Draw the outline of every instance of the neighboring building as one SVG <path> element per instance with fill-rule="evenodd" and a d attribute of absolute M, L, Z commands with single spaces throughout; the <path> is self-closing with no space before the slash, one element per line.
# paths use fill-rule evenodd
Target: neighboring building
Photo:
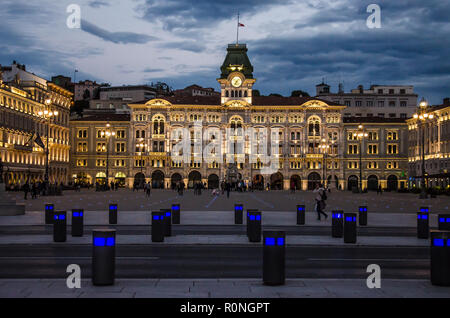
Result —
<path fill-rule="evenodd" d="M 220 96 L 220 92 L 216 92 L 213 88 L 204 88 L 198 85 L 194 84 L 183 89 L 175 90 L 174 93 L 175 96 Z"/>
<path fill-rule="evenodd" d="M 413 86 L 373 85 L 366 91 L 361 84 L 357 89 L 353 89 L 350 93 L 345 93 L 340 84 L 338 93 L 331 93 L 329 85 L 322 83 L 316 86 L 316 91 L 317 97 L 337 104 L 341 104 L 347 106 L 343 117 L 370 117 L 393 118 L 400 118 L 405 119 L 409 118 L 414 114 L 417 104 L 417 94 L 415 94 Z"/>
<path fill-rule="evenodd" d="M 86 80 L 74 84 L 74 100 L 77 101 L 88 100 L 97 99 L 99 96 L 99 90 L 101 87 L 105 87 L 109 85 L 107 84 L 100 84 L 94 81 Z"/>
<path fill-rule="evenodd" d="M 433 106 L 427 107 L 426 114 L 432 114 L 434 118 L 424 121 L 414 117 L 407 120 L 409 132 L 408 148 L 409 162 L 409 187 L 420 187 L 422 176 L 422 140 L 425 140 L 425 179 L 427 187 L 432 187 L 439 186 L 445 188 L 450 186 L 450 98 L 445 98 L 442 105 Z"/>
<path fill-rule="evenodd" d="M 185 95 L 155 98 L 129 103 L 130 117 L 110 118 L 94 115 L 71 122 L 72 136 L 78 136 L 80 129 L 82 138 L 74 137 L 73 146 L 87 149 L 85 154 L 73 153 L 71 164 L 73 177 L 85 172 L 84 178 L 93 182 L 103 180 L 105 168 L 102 161 L 97 166 L 97 160 L 105 160 L 105 155 L 98 156 L 96 149 L 103 149 L 104 139 L 97 133 L 109 122 L 116 135 L 111 141 L 112 156 L 108 181 L 125 181 L 126 186 L 132 186 L 134 182 L 151 181 L 154 187 L 172 186 L 182 179 L 190 188 L 197 181 L 205 182 L 210 188 L 217 187 L 222 180 L 253 182 L 256 187 L 265 188 L 268 183 L 272 189 L 288 189 L 292 183 L 299 189 L 312 189 L 314 185 L 324 179 L 332 180 L 334 174 L 341 188 L 346 189 L 355 182 L 355 175 L 359 181 L 359 147 L 354 147 L 354 140 L 347 140 L 349 134 L 362 123 L 372 139 L 363 142 L 364 150 L 363 160 L 364 164 L 363 179 L 370 178 L 370 185 L 364 180 L 364 185 L 374 189 L 378 184 L 395 189 L 406 184 L 406 144 L 401 142 L 406 136 L 406 123 L 401 119 L 359 118 L 359 122 L 342 119 L 347 107 L 340 104 L 316 98 L 302 97 L 253 96 L 253 86 L 257 80 L 253 77 L 253 67 L 247 55 L 246 44 L 230 44 L 218 81 L 221 87 L 220 96 L 189 96 Z M 226 136 L 226 128 L 254 128 L 254 136 L 243 136 L 238 133 L 226 137 L 220 147 L 222 156 L 210 162 L 195 158 L 202 154 L 193 146 L 206 131 L 219 131 Z M 261 161 L 260 143 L 253 149 L 248 138 L 258 138 L 266 129 L 272 129 L 268 137 L 280 140 L 279 146 L 268 151 L 274 162 L 279 163 L 274 172 Z M 194 158 L 186 163 L 170 156 L 177 142 L 175 131 L 180 128 L 188 129 L 192 138 L 191 150 Z M 325 158 L 321 151 L 322 138 L 331 145 Z M 202 145 L 203 147 L 215 139 L 208 134 Z M 86 159 L 79 167 L 76 161 L 82 156 Z M 231 148 L 226 149 L 226 141 L 230 141 Z M 275 128 L 280 130 L 272 136 Z M 144 150 L 138 147 L 144 143 Z"/>
<path fill-rule="evenodd" d="M 71 120 L 71 173 L 73 181 L 86 184 L 89 183 L 94 184 L 97 182 L 104 184 L 106 177 L 106 160 L 109 156 L 109 174 L 111 179 L 119 182 L 121 186 L 125 185 L 125 178 L 128 172 L 130 165 L 130 159 L 133 154 L 130 147 L 130 118 L 129 114 L 120 114 L 108 113 L 106 114 L 90 114 L 85 117 Z M 101 132 L 107 130 L 107 124 L 111 125 L 116 135 L 112 140 L 108 140 Z"/>
<path fill-rule="evenodd" d="M 61 75 L 57 75 L 59 76 L 54 76 L 51 78 L 51 82 L 73 93 L 74 93 L 74 89 L 75 85 L 70 77 L 68 77 Z"/>
<path fill-rule="evenodd" d="M 137 101 L 153 99 L 157 96 L 157 91 L 154 87 L 146 85 L 140 85 L 136 86 L 127 86 L 105 87 L 101 87 L 99 90 L 99 99 L 94 99 L 90 101 L 90 111 L 98 112 L 102 110 L 111 112 L 124 113 L 129 113 L 130 111 L 127 105 Z"/>
<path fill-rule="evenodd" d="M 34 74 L 27 72 L 25 65 L 21 65 L 14 62 L 12 66 L 0 67 L 0 150 L 7 185 L 21 186 L 27 181 L 44 181 L 45 165 L 45 151 L 34 142 L 38 135 L 47 146 L 47 120 L 37 114 L 41 111 L 47 110 L 60 112 L 51 122 L 49 129 L 49 163 L 49 182 L 67 182 L 69 169 L 69 114 L 73 101 L 73 94 L 69 91 L 54 84 Z M 48 108 L 45 103 L 48 98 L 52 101 Z"/>

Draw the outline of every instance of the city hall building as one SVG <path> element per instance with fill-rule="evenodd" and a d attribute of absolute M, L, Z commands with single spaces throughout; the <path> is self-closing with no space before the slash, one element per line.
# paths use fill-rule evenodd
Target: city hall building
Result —
<path fill-rule="evenodd" d="M 384 188 L 395 189 L 406 186 L 406 175 L 408 159 L 406 142 L 408 129 L 405 120 L 401 118 L 356 117 L 344 118 L 346 106 L 316 98 L 302 97 L 254 96 L 253 89 L 256 79 L 253 75 L 253 67 L 247 55 L 246 44 L 230 44 L 218 80 L 221 90 L 220 96 L 174 96 L 152 99 L 129 104 L 130 114 L 106 113 L 93 113 L 71 120 L 71 173 L 73 181 L 94 183 L 117 182 L 123 186 L 131 187 L 134 183 L 150 182 L 156 188 L 168 188 L 182 180 L 189 188 L 196 182 L 202 182 L 210 188 L 218 187 L 221 181 L 236 182 L 240 180 L 260 188 L 283 189 L 295 188 L 305 190 L 313 188 L 315 184 L 323 181 L 333 187 L 347 189 L 358 187 L 361 178 L 363 188 L 376 189 L 380 185 Z M 257 139 L 260 131 L 276 131 L 276 137 L 269 133 L 267 142 L 272 162 L 276 161 L 276 170 L 265 168 L 265 164 L 251 143 L 248 134 L 238 132 L 240 128 L 252 131 Z M 214 138 L 203 132 L 219 130 L 224 138 L 221 143 L 220 158 L 216 161 L 198 160 L 198 149 L 193 144 L 200 138 L 204 147 Z M 171 153 L 177 143 L 171 132 L 184 129 L 190 132 L 192 160 L 175 160 Z M 270 147 L 270 138 L 277 138 L 277 148 Z M 237 132 L 230 136 L 227 132 L 230 128 Z"/>

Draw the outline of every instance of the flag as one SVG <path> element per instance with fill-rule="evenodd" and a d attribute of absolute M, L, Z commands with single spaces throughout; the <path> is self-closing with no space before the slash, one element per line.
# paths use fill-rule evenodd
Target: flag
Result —
<path fill-rule="evenodd" d="M 34 145 L 30 142 L 33 140 L 34 134 L 34 132 L 25 144 L 27 146 L 31 146 Z"/>
<path fill-rule="evenodd" d="M 245 27 L 245 25 L 241 23 L 238 23 L 238 26 L 241 27 Z"/>
<path fill-rule="evenodd" d="M 34 140 L 34 142 L 40 146 L 41 148 L 45 150 L 45 146 L 39 134 L 40 133 L 37 133 L 37 137 Z"/>

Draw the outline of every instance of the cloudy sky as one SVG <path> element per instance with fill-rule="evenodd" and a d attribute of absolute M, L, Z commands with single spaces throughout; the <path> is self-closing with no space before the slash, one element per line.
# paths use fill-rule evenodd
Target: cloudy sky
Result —
<path fill-rule="evenodd" d="M 343 82 L 346 92 L 360 84 L 367 87 L 373 84 L 403 84 L 414 85 L 420 97 L 425 96 L 431 103 L 438 104 L 450 94 L 450 1 L 434 0 L 369 0 L 182 0 L 1 0 L 2 6 L 0 13 L 0 65 L 10 65 L 14 59 L 27 66 L 28 70 L 48 78 L 60 74 L 73 77 L 75 68 L 79 70 L 76 80 L 91 79 L 116 85 L 149 83 L 163 80 L 176 89 L 195 83 L 218 89 L 217 79 L 226 51 L 226 45 L 236 40 L 237 11 L 241 12 L 241 22 L 247 26 L 241 29 L 240 42 L 247 43 L 257 82 L 255 88 L 265 94 L 276 93 L 287 95 L 294 89 L 303 89 L 314 95 L 316 86 L 324 77 L 335 92 L 339 82 Z M 81 6 L 81 29 L 71 29 L 66 26 L 67 8 L 71 3 Z M 367 28 L 367 5 L 375 3 L 381 7 L 381 29 Z"/>

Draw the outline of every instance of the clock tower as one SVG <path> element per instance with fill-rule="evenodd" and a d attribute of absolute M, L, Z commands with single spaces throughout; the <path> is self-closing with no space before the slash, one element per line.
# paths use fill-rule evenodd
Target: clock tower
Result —
<path fill-rule="evenodd" d="M 237 100 L 243 101 L 249 104 L 252 104 L 252 87 L 256 81 L 253 77 L 253 67 L 247 55 L 248 50 L 245 44 L 229 44 L 227 50 L 227 55 L 221 69 L 221 76 L 218 80 L 221 86 L 221 101 L 222 105 L 230 101 Z"/>

